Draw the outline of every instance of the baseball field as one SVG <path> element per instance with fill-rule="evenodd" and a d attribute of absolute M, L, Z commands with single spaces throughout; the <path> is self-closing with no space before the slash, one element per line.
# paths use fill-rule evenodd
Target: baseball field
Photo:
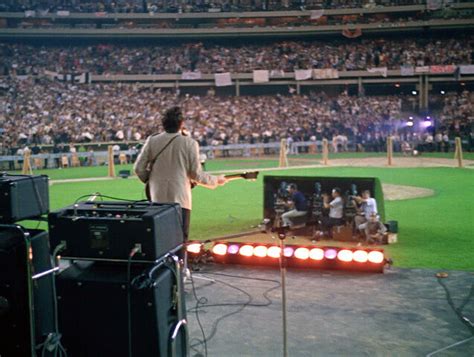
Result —
<path fill-rule="evenodd" d="M 398 243 L 383 247 L 397 267 L 446 269 L 474 271 L 474 160 L 474 153 L 464 154 L 465 168 L 457 168 L 451 154 L 435 154 L 412 158 L 395 157 L 395 166 L 388 167 L 382 154 L 343 154 L 333 155 L 328 166 L 320 165 L 318 157 L 309 155 L 290 157 L 290 168 L 277 169 L 278 158 L 218 159 L 207 162 L 206 170 L 214 172 L 226 172 L 246 170 L 261 170 L 260 176 L 255 183 L 242 180 L 232 182 L 215 190 L 198 187 L 193 190 L 193 207 L 191 229 L 191 239 L 205 239 L 248 230 L 259 223 L 263 217 L 263 176 L 269 174 L 298 176 L 378 177 L 384 186 L 386 219 L 399 221 Z M 37 170 L 34 174 L 47 174 L 51 179 L 50 194 L 51 211 L 74 203 L 81 196 L 96 192 L 118 199 L 139 200 L 144 198 L 143 186 L 136 177 L 107 179 L 107 166 L 43 170 Z M 116 167 L 116 171 L 131 169 L 131 165 Z M 41 223 L 40 228 L 46 228 L 46 223 Z"/>

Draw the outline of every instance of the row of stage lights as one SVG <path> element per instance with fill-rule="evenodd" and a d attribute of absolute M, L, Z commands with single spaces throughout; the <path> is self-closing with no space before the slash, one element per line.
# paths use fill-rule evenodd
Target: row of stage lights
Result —
<path fill-rule="evenodd" d="M 288 266 L 313 268 L 376 271 L 382 272 L 387 260 L 382 249 L 339 248 L 335 247 L 293 246 L 288 245 L 284 248 L 283 253 Z M 245 264 L 250 265 L 278 265 L 281 254 L 281 247 L 273 245 L 235 243 L 228 243 L 220 242 L 214 244 L 209 251 L 212 255 L 217 263 Z M 204 253 L 204 243 L 196 242 L 190 242 L 187 247 L 188 254 L 191 257 Z"/>

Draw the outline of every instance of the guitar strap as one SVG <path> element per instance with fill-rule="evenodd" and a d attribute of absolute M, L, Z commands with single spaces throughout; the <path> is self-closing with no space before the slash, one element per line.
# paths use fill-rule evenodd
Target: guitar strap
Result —
<path fill-rule="evenodd" d="M 174 140 L 179 136 L 180 136 L 180 133 L 169 140 L 167 144 L 159 151 L 152 161 L 149 162 L 150 172 L 151 172 L 155 163 L 157 159 L 161 154 L 172 142 Z"/>

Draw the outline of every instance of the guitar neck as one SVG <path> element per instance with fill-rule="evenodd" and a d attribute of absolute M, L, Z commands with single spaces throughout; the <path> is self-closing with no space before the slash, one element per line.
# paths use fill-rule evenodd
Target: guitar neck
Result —
<path fill-rule="evenodd" d="M 257 171 L 253 172 L 242 172 L 237 174 L 233 174 L 225 175 L 225 178 L 229 181 L 235 180 L 238 179 L 255 180 L 257 179 L 258 173 Z"/>
<path fill-rule="evenodd" d="M 241 174 L 230 174 L 228 175 L 224 175 L 225 178 L 230 181 L 230 180 L 234 180 L 243 178 L 243 175 Z"/>

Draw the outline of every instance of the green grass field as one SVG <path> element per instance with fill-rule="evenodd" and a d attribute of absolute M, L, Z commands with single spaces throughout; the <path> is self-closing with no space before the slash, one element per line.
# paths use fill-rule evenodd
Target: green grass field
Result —
<path fill-rule="evenodd" d="M 379 168 L 327 167 L 329 168 L 297 169 L 263 172 L 256 182 L 236 181 L 215 190 L 198 187 L 193 191 L 193 208 L 191 230 L 191 239 L 205 239 L 227 234 L 248 230 L 263 218 L 263 175 L 272 174 L 295 176 L 360 176 L 379 177 L 382 183 L 416 186 L 429 188 L 435 190 L 435 195 L 430 197 L 407 200 L 385 202 L 387 220 L 397 220 L 399 224 L 399 243 L 384 247 L 398 267 L 411 267 L 468 270 L 474 271 L 474 171 L 470 169 L 442 168 Z M 80 196 L 94 192 L 121 198 L 138 200 L 143 198 L 143 186 L 136 178 L 86 182 L 56 183 L 50 187 L 51 211 L 71 204 Z M 50 177 L 55 179 L 102 176 L 106 175 L 106 168 L 102 167 L 56 170 L 49 170 Z M 246 163 L 256 165 L 250 160 L 232 160 L 226 161 L 216 160 L 209 162 L 208 168 L 214 170 L 228 170 L 231 165 L 247 167 Z M 262 166 L 272 166 L 272 159 Z"/>

